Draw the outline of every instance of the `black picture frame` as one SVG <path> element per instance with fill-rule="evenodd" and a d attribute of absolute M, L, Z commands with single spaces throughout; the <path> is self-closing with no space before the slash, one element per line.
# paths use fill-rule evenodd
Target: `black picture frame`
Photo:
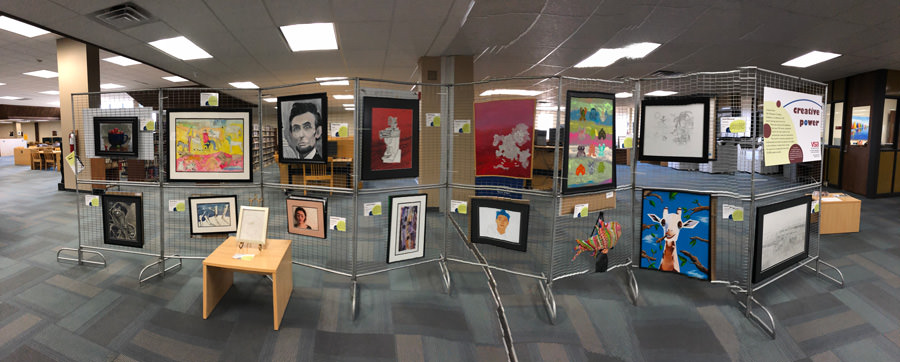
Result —
<path fill-rule="evenodd" d="M 562 138 L 563 144 L 562 152 L 564 156 L 563 163 L 563 174 L 566 179 L 562 183 L 562 194 L 575 194 L 601 191 L 615 189 L 617 185 L 616 176 L 617 178 L 615 159 L 616 142 L 615 123 L 615 95 L 607 93 L 575 91 L 568 90 L 566 94 L 566 102 L 565 121 Z M 571 140 L 569 139 L 571 132 L 572 98 L 594 98 L 603 99 L 609 101 L 612 106 L 612 113 L 608 116 L 612 119 L 611 126 L 611 133 L 605 135 L 604 139 L 608 138 L 612 141 L 608 151 L 609 161 L 608 166 L 611 170 L 611 183 L 585 186 L 570 187 L 568 180 L 571 176 L 569 167 L 570 161 L 570 150 Z"/>
<path fill-rule="evenodd" d="M 471 201 L 472 206 L 471 211 L 471 239 L 473 243 L 481 243 L 493 245 L 504 248 L 523 252 L 527 252 L 528 226 L 530 205 L 525 203 L 505 201 L 496 199 L 473 198 Z M 481 216 L 483 212 L 491 212 L 494 210 L 507 210 L 513 212 L 518 213 L 518 220 L 514 221 L 516 216 L 512 213 L 507 219 L 508 224 L 506 229 L 512 228 L 519 233 L 516 236 L 517 242 L 503 239 L 497 235 L 493 235 L 493 230 L 487 229 L 483 230 L 488 232 L 483 232 L 481 226 L 488 226 L 481 222 Z M 518 225 L 513 225 L 514 222 L 518 222 Z"/>
<path fill-rule="evenodd" d="M 363 130 L 362 137 L 362 168 L 361 175 L 363 180 L 373 180 L 407 178 L 419 177 L 419 103 L 418 99 L 407 99 L 372 97 L 363 97 Z M 380 127 L 381 120 L 373 120 L 373 112 L 380 109 L 387 109 L 408 110 L 412 111 L 410 127 L 400 127 L 401 135 L 399 145 L 401 151 L 409 153 L 410 161 L 410 166 L 399 168 L 381 168 L 371 159 L 378 156 L 374 148 L 373 137 L 373 132 L 379 132 L 380 130 L 373 129 L 373 124 Z M 411 132 L 409 142 L 403 140 L 403 132 Z M 405 162 L 401 154 L 401 164 Z"/>
<path fill-rule="evenodd" d="M 134 158 L 138 157 L 138 144 L 139 140 L 138 117 L 93 117 L 93 138 L 95 155 L 113 158 Z M 130 150 L 126 149 L 108 149 L 104 140 L 103 135 L 107 135 L 107 141 L 111 137 L 109 134 L 109 127 L 116 129 L 120 127 L 127 127 L 131 130 L 123 130 L 122 136 L 128 138 L 120 140 L 125 142 L 121 144 L 130 144 Z"/>
<path fill-rule="evenodd" d="M 797 198 L 757 208 L 752 281 L 754 283 L 759 283 L 775 275 L 807 258 L 809 253 L 811 218 L 811 210 L 812 198 L 808 195 Z M 767 260 L 769 255 L 776 254 L 784 254 L 785 246 L 770 245 L 774 242 L 789 243 L 793 242 L 797 244 L 797 235 L 802 229 L 803 250 L 774 261 Z M 778 227 L 777 236 L 766 233 L 774 227 Z M 803 212 L 802 221 L 804 225 L 800 226 L 796 216 L 800 216 L 800 212 Z M 767 220 L 766 215 L 771 215 L 778 212 L 782 212 Z M 794 230 L 792 234 L 788 234 L 792 228 Z"/>
<path fill-rule="evenodd" d="M 193 196 L 188 198 L 188 211 L 191 236 L 192 235 L 227 234 L 236 232 L 238 225 L 239 208 L 236 195 L 212 195 L 210 196 Z M 229 219 L 229 224 L 225 226 L 207 226 L 201 225 L 199 219 L 195 219 L 195 216 L 199 216 L 199 211 L 200 201 L 219 201 L 219 203 L 228 203 L 231 209 Z"/>
<path fill-rule="evenodd" d="M 166 110 L 167 168 L 167 180 L 173 182 L 252 182 L 253 175 L 252 138 L 253 111 L 249 108 L 208 108 L 195 108 L 173 109 Z M 178 143 L 177 120 L 182 119 L 200 121 L 221 120 L 242 121 L 241 140 L 236 140 L 241 148 L 243 169 L 239 172 L 202 170 L 194 171 L 184 171 L 178 170 L 178 148 L 185 146 Z M 233 150 L 235 146 L 228 144 L 229 149 Z"/>
<path fill-rule="evenodd" d="M 143 216 L 143 207 L 141 194 L 125 195 L 106 193 L 101 196 L 103 231 L 104 244 L 118 245 L 129 247 L 142 248 L 144 243 Z"/>
<path fill-rule="evenodd" d="M 668 97 L 662 98 L 652 97 L 643 99 L 641 106 L 641 120 L 639 130 L 639 140 L 638 144 L 639 160 L 647 161 L 682 162 L 705 163 L 709 161 L 710 117 L 710 97 Z M 699 142 L 700 149 L 686 155 L 673 155 L 671 150 L 657 150 L 656 147 L 661 143 L 658 138 L 648 139 L 647 129 L 648 119 L 648 113 L 653 117 L 657 117 L 653 110 L 670 110 L 673 107 L 681 107 L 683 111 L 688 111 L 701 106 L 703 111 L 698 110 L 702 116 L 702 119 L 694 119 L 692 125 L 696 126 L 698 122 L 702 129 L 702 135 L 697 132 L 692 132 L 689 142 L 695 145 Z M 679 132 L 674 138 L 684 139 L 684 133 Z M 648 150 L 649 144 L 653 144 L 653 150 Z M 678 124 L 679 120 L 674 120 L 673 124 Z M 662 132 L 667 134 L 671 132 Z"/>
<path fill-rule="evenodd" d="M 304 163 L 321 164 L 326 163 L 328 157 L 326 145 L 328 144 L 328 112 L 327 93 L 309 94 L 277 97 L 278 110 L 277 127 L 277 147 L 280 163 Z M 295 149 L 291 148 L 289 144 L 293 142 L 286 137 L 291 137 L 291 123 L 290 116 L 294 106 L 300 104 L 310 104 L 316 108 L 320 119 L 316 121 L 319 134 L 314 147 L 316 154 L 315 158 L 309 159 L 300 156 Z M 309 109 L 300 109 L 301 114 L 310 113 Z"/>
<path fill-rule="evenodd" d="M 387 243 L 388 247 L 386 258 L 387 264 L 416 259 L 424 257 L 426 244 L 427 201 L 427 194 L 419 194 L 399 195 L 389 196 L 389 230 Z M 412 228 L 414 236 L 414 248 L 403 250 L 399 250 L 404 232 L 404 228 L 408 229 Z M 415 225 L 410 224 L 404 225 L 402 218 L 404 214 L 402 208 L 415 207 Z M 411 213 L 406 215 L 410 218 Z"/>

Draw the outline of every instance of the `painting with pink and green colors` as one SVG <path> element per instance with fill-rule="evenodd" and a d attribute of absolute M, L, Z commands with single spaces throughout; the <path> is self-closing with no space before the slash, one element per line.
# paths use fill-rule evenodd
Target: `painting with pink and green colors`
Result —
<path fill-rule="evenodd" d="M 245 111 L 215 112 L 184 112 L 170 111 L 169 116 L 169 180 L 213 180 L 250 181 L 248 140 L 247 133 L 251 114 Z"/>
<path fill-rule="evenodd" d="M 563 194 L 569 194 L 614 189 L 616 185 L 616 173 L 614 161 L 615 139 L 615 132 L 614 115 L 615 111 L 614 98 L 612 94 L 588 92 L 567 91 L 566 125 L 565 161 L 563 165 L 566 179 L 563 185 Z"/>

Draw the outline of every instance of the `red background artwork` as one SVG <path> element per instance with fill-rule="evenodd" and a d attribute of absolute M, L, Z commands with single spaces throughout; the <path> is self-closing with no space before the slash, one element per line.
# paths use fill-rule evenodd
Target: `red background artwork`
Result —
<path fill-rule="evenodd" d="M 372 108 L 371 143 L 371 148 L 369 155 L 371 163 L 371 170 L 375 171 L 384 170 L 407 169 L 412 168 L 412 162 L 413 152 L 412 148 L 413 126 L 413 111 L 410 109 L 394 108 Z M 384 163 L 382 159 L 386 148 L 385 141 L 379 138 L 379 131 L 388 128 L 388 116 L 398 118 L 397 126 L 400 130 L 400 142 L 401 158 L 399 163 Z"/>
<path fill-rule="evenodd" d="M 536 101 L 531 98 L 521 100 L 506 100 L 476 103 L 474 109 L 474 121 L 476 156 L 476 176 L 500 176 L 520 178 L 532 178 L 533 140 Z M 507 148 L 503 155 L 496 154 L 507 141 L 512 148 Z M 494 135 L 499 135 L 505 139 L 501 142 L 494 146 Z M 516 127 L 522 123 L 524 127 Z M 507 152 L 514 149 L 515 153 Z"/>

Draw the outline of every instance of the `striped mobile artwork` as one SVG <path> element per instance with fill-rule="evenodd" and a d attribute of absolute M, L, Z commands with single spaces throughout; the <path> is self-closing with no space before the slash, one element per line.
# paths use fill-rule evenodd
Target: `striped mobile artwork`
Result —
<path fill-rule="evenodd" d="M 617 222 L 601 222 L 594 226 L 596 233 L 588 239 L 584 240 L 576 239 L 577 244 L 575 248 L 576 253 L 573 257 L 573 261 L 581 252 L 592 252 L 592 256 L 596 257 L 598 253 L 604 250 L 613 248 L 617 243 L 622 233 L 621 225 Z"/>

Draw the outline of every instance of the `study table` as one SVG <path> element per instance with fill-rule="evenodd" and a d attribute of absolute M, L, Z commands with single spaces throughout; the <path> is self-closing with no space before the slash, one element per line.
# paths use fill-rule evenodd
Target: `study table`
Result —
<path fill-rule="evenodd" d="M 207 319 L 211 312 L 233 284 L 233 272 L 240 272 L 251 274 L 269 275 L 272 280 L 274 330 L 278 330 L 293 289 L 290 240 L 274 239 L 267 239 L 264 248 L 251 260 L 236 259 L 232 257 L 240 250 L 235 237 L 230 236 L 203 261 L 203 318 Z"/>

